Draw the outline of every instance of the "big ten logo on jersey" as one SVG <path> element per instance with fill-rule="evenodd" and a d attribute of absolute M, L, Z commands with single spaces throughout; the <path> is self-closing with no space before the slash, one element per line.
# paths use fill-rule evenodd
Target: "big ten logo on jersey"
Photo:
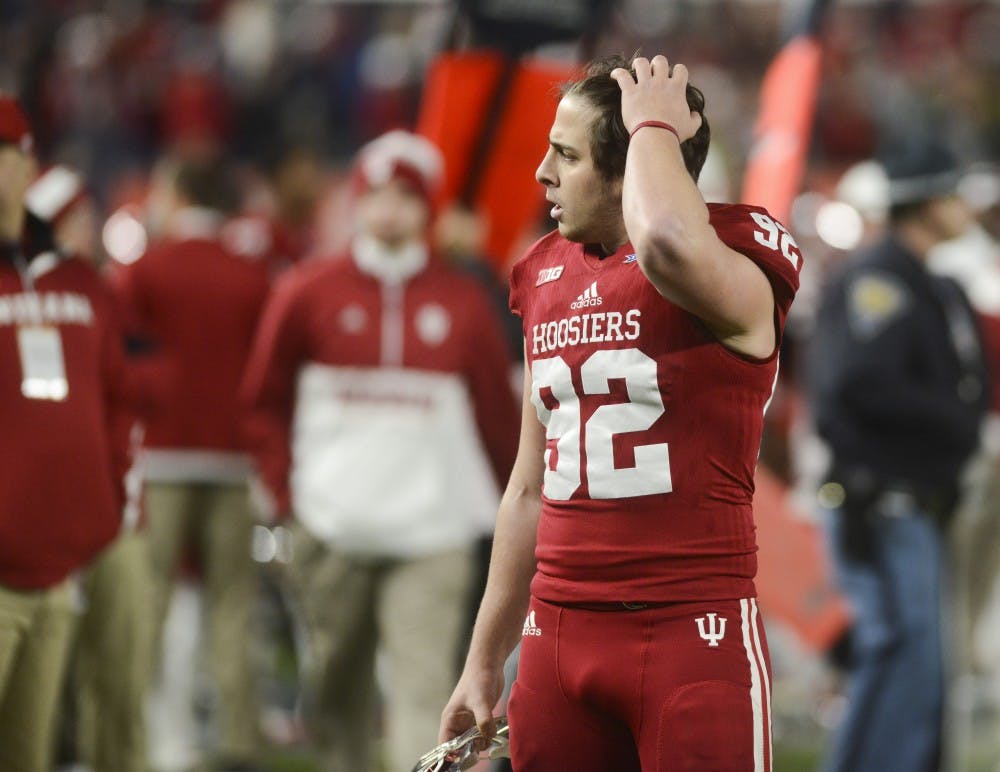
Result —
<path fill-rule="evenodd" d="M 563 264 L 555 267 L 540 269 L 536 282 L 536 286 L 540 286 L 543 284 L 557 280 L 561 277 L 564 269 Z"/>
<path fill-rule="evenodd" d="M 753 211 L 749 214 L 754 221 L 759 226 L 760 230 L 754 230 L 754 237 L 757 242 L 768 249 L 779 251 L 792 265 L 797 271 L 801 266 L 801 257 L 799 248 L 794 239 L 784 225 L 761 212 Z"/>

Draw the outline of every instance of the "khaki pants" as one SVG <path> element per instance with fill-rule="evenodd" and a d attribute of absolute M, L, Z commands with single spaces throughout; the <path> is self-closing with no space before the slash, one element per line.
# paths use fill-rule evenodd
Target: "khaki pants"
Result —
<path fill-rule="evenodd" d="M 314 738 L 326 753 L 326 769 L 335 772 L 362 772 L 373 769 L 410 770 L 418 758 L 436 744 L 440 714 L 456 682 L 455 662 L 464 630 L 466 598 L 473 575 L 473 551 L 471 547 L 412 560 L 372 559 L 339 554 L 313 537 L 300 526 L 295 526 L 289 578 L 295 607 L 306 637 L 307 661 L 304 675 L 307 715 Z M 376 766 L 373 752 L 378 704 L 382 704 L 386 757 L 383 767 Z M 376 652 L 384 654 L 386 691 L 378 700 L 375 674 Z"/>
<path fill-rule="evenodd" d="M 74 671 L 77 699 L 79 757 L 94 770 L 114 770 L 122 772 L 142 772 L 148 768 L 148 753 L 144 710 L 153 658 L 149 596 L 151 589 L 148 546 L 144 534 L 131 532 L 123 534 L 101 554 L 84 576 L 86 607 L 80 623 Z"/>
<path fill-rule="evenodd" d="M 958 640 L 956 651 L 959 669 L 966 672 L 981 672 L 996 664 L 982 661 L 975 650 L 976 629 L 987 612 L 1000 570 L 1000 458 L 983 453 L 970 464 L 965 494 L 955 516 L 951 531 L 951 552 L 954 569 L 955 623 Z"/>
<path fill-rule="evenodd" d="M 20 591 L 0 587 L 0 768 L 6 772 L 50 772 L 57 708 L 75 623 L 71 586 L 68 580 L 46 591 Z"/>
<path fill-rule="evenodd" d="M 251 614 L 257 588 L 257 576 L 251 552 L 253 521 L 250 513 L 247 485 L 238 484 L 146 482 L 145 507 L 154 581 L 154 643 L 161 646 L 163 624 L 179 562 L 185 547 L 193 546 L 199 560 L 204 593 L 208 675 L 215 690 L 217 711 L 215 717 L 215 752 L 221 759 L 254 759 L 258 744 L 258 716 L 255 683 L 249 650 Z"/>
<path fill-rule="evenodd" d="M 1000 655 L 977 648 L 977 641 L 992 617 L 991 605 L 1000 600 L 997 591 L 1000 568 L 1000 457 L 982 451 L 969 466 L 963 499 L 955 514 L 950 533 L 952 580 L 951 670 L 950 697 L 947 703 L 946 768 L 960 768 L 974 752 L 980 733 L 989 736 L 990 728 L 984 732 L 976 726 L 975 715 L 983 684 L 1000 684 Z M 1000 723 L 995 722 L 991 736 L 1000 738 Z M 996 742 L 988 742 L 991 754 L 999 747 Z"/>

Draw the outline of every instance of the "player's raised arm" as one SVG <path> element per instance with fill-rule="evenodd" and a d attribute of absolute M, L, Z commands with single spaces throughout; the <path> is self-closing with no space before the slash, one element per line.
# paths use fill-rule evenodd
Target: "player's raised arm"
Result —
<path fill-rule="evenodd" d="M 626 162 L 622 197 L 625 225 L 644 273 L 663 296 L 702 319 L 711 331 L 729 348 L 750 356 L 765 357 L 771 354 L 775 345 L 773 318 L 774 300 L 771 286 L 759 266 L 721 241 L 709 220 L 709 211 L 694 181 L 703 159 L 692 161 L 701 143 L 707 150 L 708 128 L 700 111 L 703 102 L 700 92 L 689 86 L 687 69 L 679 63 L 671 68 L 665 56 L 659 55 L 650 60 L 640 57 L 633 60 L 634 75 L 623 67 L 611 74 L 622 90 L 622 119 L 631 136 Z"/>

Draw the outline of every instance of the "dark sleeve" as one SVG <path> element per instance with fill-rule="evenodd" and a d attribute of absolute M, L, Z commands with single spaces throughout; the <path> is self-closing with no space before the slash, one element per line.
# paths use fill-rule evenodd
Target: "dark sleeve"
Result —
<path fill-rule="evenodd" d="M 828 290 L 817 318 L 816 331 L 810 346 L 810 379 L 812 383 L 814 408 L 821 431 L 836 431 L 830 425 L 841 418 L 830 406 L 843 405 L 854 420 L 900 436 L 931 437 L 944 449 L 967 452 L 970 439 L 978 433 L 979 413 L 920 378 L 911 377 L 914 351 L 925 345 L 925 341 L 915 340 L 921 325 L 914 323 L 921 309 L 900 282 L 897 287 L 903 295 L 894 301 L 899 306 L 872 320 L 870 330 L 851 320 L 850 297 L 856 283 L 872 277 L 857 273 L 837 281 Z"/>

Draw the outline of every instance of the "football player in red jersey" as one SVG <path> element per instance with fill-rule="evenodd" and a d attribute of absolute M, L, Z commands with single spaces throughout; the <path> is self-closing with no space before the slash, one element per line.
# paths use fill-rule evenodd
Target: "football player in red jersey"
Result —
<path fill-rule="evenodd" d="M 511 306 L 524 322 L 526 369 L 521 435 L 518 457 L 499 510 L 490 574 L 463 674 L 441 718 L 441 741 L 477 724 L 489 736 L 495 725 L 491 714 L 503 687 L 502 663 L 521 639 L 520 667 L 508 707 L 513 766 L 518 770 L 770 770 L 770 673 L 764 632 L 755 601 L 756 548 L 752 512 L 753 476 L 784 323 L 798 284 L 801 256 L 786 228 L 758 206 L 706 204 L 695 184 L 710 142 L 702 93 L 688 84 L 687 69 L 662 57 L 600 60 L 564 90 L 536 178 L 546 189 L 558 229 L 539 240 L 512 270 Z"/>

